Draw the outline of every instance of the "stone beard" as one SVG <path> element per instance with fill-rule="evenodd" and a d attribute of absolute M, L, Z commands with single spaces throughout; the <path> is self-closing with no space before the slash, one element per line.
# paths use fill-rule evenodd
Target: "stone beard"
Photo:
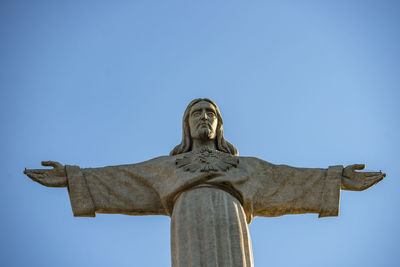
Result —
<path fill-rule="evenodd" d="M 204 127 L 198 130 L 198 135 L 200 138 L 201 139 L 211 139 L 213 137 L 213 133 L 208 127 Z"/>
<path fill-rule="evenodd" d="M 171 217 L 171 258 L 173 267 L 250 267 L 254 265 L 248 226 L 253 218 L 258 216 L 271 217 L 289 214 L 318 213 L 319 217 L 338 216 L 340 189 L 361 191 L 377 183 L 386 176 L 380 172 L 355 172 L 365 166 L 361 164 L 350 165 L 345 168 L 340 165 L 324 168 L 298 168 L 285 165 L 275 165 L 254 157 L 239 157 L 236 148 L 224 139 L 222 127 L 222 118 L 216 104 L 208 99 L 195 99 L 188 106 L 184 114 L 182 142 L 171 151 L 170 156 L 162 156 L 142 163 L 96 168 L 81 168 L 77 166 L 65 166 L 53 161 L 41 162 L 45 166 L 53 166 L 53 169 L 24 170 L 26 174 L 32 179 L 46 186 L 57 187 L 67 187 L 74 216 L 80 217 L 85 216 L 94 217 L 96 213 L 110 213 L 134 215 L 165 215 Z"/>

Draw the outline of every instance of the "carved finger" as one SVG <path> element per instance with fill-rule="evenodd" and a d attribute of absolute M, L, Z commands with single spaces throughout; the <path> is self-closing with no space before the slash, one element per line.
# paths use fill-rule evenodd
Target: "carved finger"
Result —
<path fill-rule="evenodd" d="M 27 172 L 35 174 L 41 174 L 41 175 L 45 173 L 47 170 L 39 169 L 29 169 L 31 170 L 27 170 Z"/>
<path fill-rule="evenodd" d="M 382 180 L 385 176 L 384 174 L 380 174 L 382 175 L 372 176 L 374 177 L 369 177 L 363 181 L 363 185 L 362 190 L 366 189 L 376 184 Z"/>
<path fill-rule="evenodd" d="M 52 161 L 43 161 L 41 162 L 42 166 L 50 166 L 56 168 L 61 168 L 63 167 L 62 164 L 58 163 L 60 162 Z"/>
<path fill-rule="evenodd" d="M 40 182 L 40 179 L 43 178 L 44 178 L 42 174 L 38 174 L 29 172 L 24 173 L 30 178 L 35 181 L 38 182 Z"/>
<path fill-rule="evenodd" d="M 63 187 L 67 186 L 67 178 L 65 177 L 53 177 L 49 178 L 47 173 L 45 174 L 39 174 L 26 171 L 25 174 L 34 181 L 39 183 L 42 185 L 50 187 Z"/>
<path fill-rule="evenodd" d="M 352 166 L 351 164 L 351 168 L 353 171 L 357 170 L 361 170 L 365 169 L 366 165 L 364 164 L 353 164 Z"/>
<path fill-rule="evenodd" d="M 41 178 L 49 177 L 49 176 L 52 172 L 52 170 L 42 169 L 25 169 L 23 173 L 30 177 Z"/>
<path fill-rule="evenodd" d="M 362 174 L 366 177 L 368 177 L 382 175 L 382 173 L 380 172 L 362 172 L 359 174 Z"/>
<path fill-rule="evenodd" d="M 378 179 L 380 180 L 384 178 L 385 176 L 386 178 L 386 174 L 384 173 L 375 173 L 375 175 L 365 177 L 364 179 L 369 181 L 372 180 L 378 180 Z"/>
<path fill-rule="evenodd" d="M 382 179 L 386 177 L 386 174 L 385 173 L 381 173 L 379 174 L 375 177 L 380 177 L 378 178 Z"/>
<path fill-rule="evenodd" d="M 42 175 L 43 173 L 42 171 L 38 170 L 25 170 L 24 173 L 25 174 L 29 176 L 30 175 Z"/>

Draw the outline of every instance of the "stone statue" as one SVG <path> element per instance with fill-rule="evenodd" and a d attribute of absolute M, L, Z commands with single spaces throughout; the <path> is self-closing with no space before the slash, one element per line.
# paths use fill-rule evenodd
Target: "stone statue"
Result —
<path fill-rule="evenodd" d="M 53 161 L 44 161 L 41 165 L 55 167 L 51 169 L 27 169 L 23 172 L 36 182 L 49 187 L 67 187 L 74 216 L 87 216 L 94 217 L 96 213 L 112 213 L 134 215 L 166 215 L 171 217 L 171 249 L 173 267 L 200 267 L 207 266 L 246 267 L 253 266 L 253 260 L 248 225 L 253 217 L 260 216 L 268 217 L 288 214 L 319 213 L 319 217 L 338 216 L 340 189 L 358 191 L 366 189 L 382 180 L 386 175 L 381 172 L 355 172 L 364 168 L 363 163 L 347 166 L 331 166 L 327 169 L 317 168 L 298 168 L 285 165 L 275 165 L 254 157 L 239 157 L 237 149 L 224 139 L 222 117 L 216 104 L 208 99 L 194 99 L 184 111 L 182 142 L 172 150 L 169 156 L 163 156 L 141 163 L 125 165 L 82 169 L 77 166 L 65 166 Z"/>

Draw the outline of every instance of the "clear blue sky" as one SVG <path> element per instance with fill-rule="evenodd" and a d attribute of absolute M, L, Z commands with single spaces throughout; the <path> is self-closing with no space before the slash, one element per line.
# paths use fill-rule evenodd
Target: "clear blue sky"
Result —
<path fill-rule="evenodd" d="M 256 266 L 355 266 L 376 267 L 398 265 L 400 167 L 399 162 L 400 8 L 399 1 L 190 1 L 27 1 L 0 1 L 0 86 L 1 152 L 0 205 L 1 211 L 0 266 L 99 266 L 170 266 L 169 218 L 161 216 L 138 217 L 118 215 L 99 215 L 95 218 L 73 218 L 66 189 L 45 188 L 22 175 L 23 168 L 40 168 L 40 160 L 55 160 L 65 164 L 93 167 L 139 162 L 168 153 L 181 140 L 181 117 L 186 106 L 194 97 L 212 98 L 220 107 L 224 121 L 225 137 L 238 148 L 240 155 L 258 157 L 273 163 L 304 167 L 325 167 L 338 164 L 366 163 L 369 170 L 383 170 L 389 175 L 383 182 L 364 192 L 342 191 L 340 217 L 318 219 L 316 214 L 254 219 L 250 227 Z"/>

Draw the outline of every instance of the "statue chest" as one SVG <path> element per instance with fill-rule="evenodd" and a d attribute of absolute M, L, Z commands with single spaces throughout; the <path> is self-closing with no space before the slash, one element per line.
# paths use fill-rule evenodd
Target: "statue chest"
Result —
<path fill-rule="evenodd" d="M 216 172 L 220 172 L 224 173 L 233 168 L 237 168 L 239 162 L 239 158 L 230 154 L 207 148 L 201 148 L 201 149 L 189 152 L 184 154 L 176 159 L 175 164 L 176 168 L 181 169 L 186 172 L 190 172 L 193 173 L 198 172 L 205 173 Z"/>

